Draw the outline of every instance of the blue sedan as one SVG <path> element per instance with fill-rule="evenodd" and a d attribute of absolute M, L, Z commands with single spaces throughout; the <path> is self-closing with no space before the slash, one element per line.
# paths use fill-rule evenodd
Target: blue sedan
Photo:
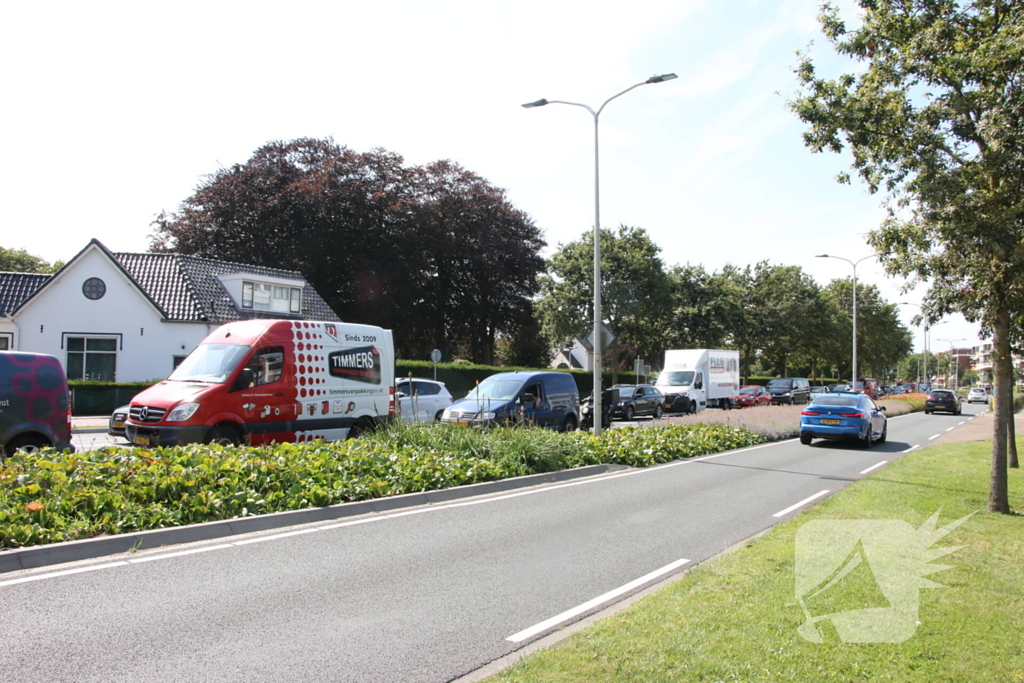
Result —
<path fill-rule="evenodd" d="M 800 439 L 802 444 L 809 445 L 814 438 L 833 440 L 857 440 L 867 449 L 875 442 L 882 443 L 887 439 L 887 420 L 884 407 L 877 406 L 871 398 L 863 394 L 844 392 L 833 392 L 816 395 L 812 403 L 801 412 Z"/>

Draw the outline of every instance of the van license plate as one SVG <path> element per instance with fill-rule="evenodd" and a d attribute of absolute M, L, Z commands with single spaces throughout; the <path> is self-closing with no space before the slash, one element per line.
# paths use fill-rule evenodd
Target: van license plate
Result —
<path fill-rule="evenodd" d="M 113 428 L 116 429 L 122 429 L 126 426 L 124 421 L 115 421 L 113 424 Z"/>
<path fill-rule="evenodd" d="M 469 423 L 465 421 L 453 421 L 451 424 L 458 427 L 468 427 Z"/>
<path fill-rule="evenodd" d="M 822 419 L 821 422 L 823 424 L 836 425 L 841 424 L 841 421 L 836 419 Z"/>
<path fill-rule="evenodd" d="M 149 446 L 151 442 L 149 438 L 145 437 L 135 436 L 133 439 L 133 444 L 138 445 Z"/>

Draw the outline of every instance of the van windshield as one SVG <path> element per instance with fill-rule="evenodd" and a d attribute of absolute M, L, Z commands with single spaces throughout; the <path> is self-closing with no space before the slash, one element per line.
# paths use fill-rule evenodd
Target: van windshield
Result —
<path fill-rule="evenodd" d="M 769 389 L 773 388 L 778 389 L 792 389 L 792 379 L 771 379 L 767 385 Z"/>
<path fill-rule="evenodd" d="M 693 383 L 695 371 L 670 371 L 661 373 L 658 378 L 656 384 L 659 386 L 688 386 Z"/>
<path fill-rule="evenodd" d="M 465 398 L 474 400 L 489 399 L 499 401 L 510 401 L 516 398 L 524 383 L 523 380 L 505 379 L 498 379 L 488 378 L 483 381 L 472 391 Z"/>
<path fill-rule="evenodd" d="M 181 381 L 215 383 L 224 383 L 251 348 L 247 345 L 219 344 L 201 344 L 175 369 L 168 379 L 174 381 Z"/>

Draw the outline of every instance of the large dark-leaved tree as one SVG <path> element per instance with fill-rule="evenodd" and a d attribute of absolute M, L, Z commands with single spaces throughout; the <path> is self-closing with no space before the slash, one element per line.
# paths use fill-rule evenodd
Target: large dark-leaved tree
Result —
<path fill-rule="evenodd" d="M 399 353 L 406 358 L 425 358 L 432 348 L 441 348 L 449 358 L 451 349 L 468 349 L 476 363 L 493 361 L 494 337 L 499 334 L 513 334 L 532 313 L 530 298 L 536 291 L 536 276 L 544 267 L 538 251 L 545 245 L 529 216 L 511 206 L 501 189 L 452 162 L 437 162 L 425 167 L 405 167 L 400 155 L 379 149 L 360 154 L 329 139 L 304 139 L 264 144 L 247 162 L 213 172 L 174 214 L 161 214 L 151 237 L 152 250 L 300 271 L 342 319 L 393 328 Z"/>
<path fill-rule="evenodd" d="M 850 149 L 855 170 L 873 193 L 880 190 L 889 194 L 889 219 L 869 237 L 890 272 L 930 282 L 924 315 L 933 322 L 945 313 L 959 311 L 992 335 L 995 395 L 996 399 L 988 510 L 1009 513 L 1007 451 L 1012 415 L 1012 346 L 1021 342 L 1019 320 L 1024 309 L 1024 4 L 1017 0 L 858 0 L 862 14 L 856 27 L 847 25 L 836 7 L 826 4 L 820 16 L 823 31 L 838 53 L 857 62 L 856 68 L 834 79 L 821 78 L 809 56 L 804 54 L 797 70 L 801 91 L 790 106 L 808 126 L 804 141 L 814 151 Z"/>

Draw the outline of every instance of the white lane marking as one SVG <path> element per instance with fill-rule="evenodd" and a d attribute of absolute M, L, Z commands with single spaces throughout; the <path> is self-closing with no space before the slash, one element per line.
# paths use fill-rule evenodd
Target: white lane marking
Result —
<path fill-rule="evenodd" d="M 776 518 L 781 517 L 829 493 L 829 490 L 823 490 L 773 515 Z"/>
<path fill-rule="evenodd" d="M 127 565 L 127 561 L 119 561 L 117 562 L 109 563 L 66 570 L 31 576 L 0 582 L 0 587 L 31 582 L 68 575 L 94 571 L 105 569 L 117 566 Z"/>
<path fill-rule="evenodd" d="M 546 620 L 506 638 L 507 641 L 518 643 L 592 609 L 602 604 L 610 601 L 644 584 L 652 581 L 690 562 L 690 559 L 681 559 L 663 567 L 580 605 L 570 609 Z"/>
<path fill-rule="evenodd" d="M 918 445 L 911 446 L 911 447 L 902 452 L 903 453 L 908 453 L 920 447 L 919 443 Z"/>
<path fill-rule="evenodd" d="M 541 493 L 577 486 L 594 484 L 614 479 L 642 474 L 659 470 L 756 450 L 797 440 L 788 439 L 783 441 L 767 443 L 745 448 L 689 459 L 672 462 L 652 467 L 634 469 L 609 476 L 590 478 L 493 497 L 486 497 L 476 500 L 433 506 L 429 505 L 418 509 L 345 522 L 328 524 L 312 528 L 236 541 L 226 544 L 219 544 L 213 549 L 221 549 L 247 545 L 325 530 L 385 521 L 398 517 L 502 501 L 523 496 Z M 30 577 L 0 582 L 0 587 L 13 584 L 59 577 L 66 575 L 128 565 L 130 561 L 118 561 L 79 569 L 45 573 Z M 145 558 L 136 558 L 151 561 L 188 553 L 166 553 Z"/>
<path fill-rule="evenodd" d="M 962 425 L 967 421 L 965 420 L 958 422 L 958 426 L 961 425 Z"/>
<path fill-rule="evenodd" d="M 322 530 L 318 527 L 270 535 L 249 539 L 233 542 L 220 547 L 228 548 L 234 546 L 240 546 L 284 538 L 312 533 Z"/>
<path fill-rule="evenodd" d="M 887 460 L 884 460 L 860 472 L 859 474 L 865 474 L 870 472 L 873 470 L 882 466 L 888 462 Z"/>
<path fill-rule="evenodd" d="M 955 426 L 951 426 L 944 431 L 948 432 L 951 431 L 956 428 L 955 427 Z"/>
<path fill-rule="evenodd" d="M 198 548 L 146 557 L 134 558 L 126 561 L 131 564 L 149 562 L 176 557 L 212 551 L 231 547 L 231 543 Z"/>
<path fill-rule="evenodd" d="M 937 438 L 942 435 L 941 434 L 937 434 L 928 438 L 928 440 L 932 440 Z"/>

